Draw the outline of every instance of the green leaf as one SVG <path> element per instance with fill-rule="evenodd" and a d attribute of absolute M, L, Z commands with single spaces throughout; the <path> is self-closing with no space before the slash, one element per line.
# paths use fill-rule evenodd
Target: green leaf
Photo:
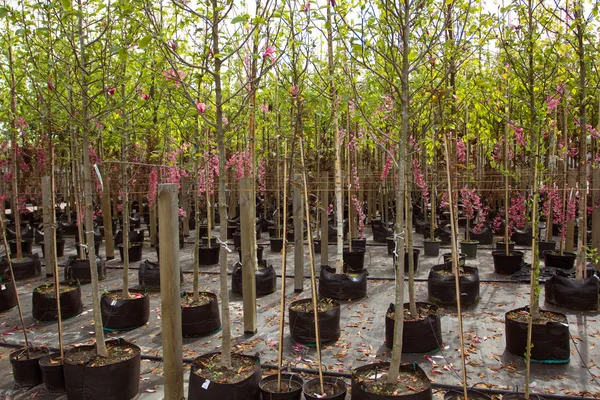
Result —
<path fill-rule="evenodd" d="M 413 61 L 417 59 L 418 57 L 418 52 L 414 50 L 412 50 L 408 55 L 408 57 L 409 61 Z"/>
<path fill-rule="evenodd" d="M 8 13 L 8 9 L 5 7 L 0 7 L 0 18 L 4 18 Z"/>
<path fill-rule="evenodd" d="M 65 10 L 71 10 L 72 8 L 72 4 L 71 0 L 61 0 L 62 5 Z"/>
<path fill-rule="evenodd" d="M 148 46 L 148 45 L 152 39 L 152 35 L 147 35 L 140 40 L 138 44 L 139 48 L 143 48 L 142 49 Z"/>
<path fill-rule="evenodd" d="M 232 24 L 236 24 L 241 22 L 245 22 L 247 17 L 246 15 L 240 15 L 235 17 L 234 17 L 231 22 Z"/>

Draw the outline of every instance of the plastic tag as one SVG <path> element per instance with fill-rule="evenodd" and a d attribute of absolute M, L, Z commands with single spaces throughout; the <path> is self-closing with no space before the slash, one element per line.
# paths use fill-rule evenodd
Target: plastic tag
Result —
<path fill-rule="evenodd" d="M 211 381 L 207 379 L 202 385 L 201 387 L 206 390 L 206 388 L 207 390 L 209 386 L 211 382 L 209 382 Z"/>
<path fill-rule="evenodd" d="M 6 290 L 6 286 L 7 285 L 3 284 L 0 286 L 1 290 Z"/>
<path fill-rule="evenodd" d="M 111 306 L 115 306 L 117 304 L 117 300 L 113 300 L 111 303 Z"/>

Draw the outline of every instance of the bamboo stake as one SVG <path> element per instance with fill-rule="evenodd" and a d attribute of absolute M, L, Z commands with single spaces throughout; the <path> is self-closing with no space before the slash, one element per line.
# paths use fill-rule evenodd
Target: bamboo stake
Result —
<path fill-rule="evenodd" d="M 286 245 L 284 237 L 281 253 L 281 288 L 280 311 L 279 338 L 278 355 L 277 384 L 277 391 L 281 393 L 281 372 L 283 357 L 284 325 L 285 321 L 285 309 L 286 279 L 286 270 L 287 266 L 286 257 Z M 287 148 L 285 140 L 284 143 L 283 184 L 283 212 L 285 216 L 287 213 L 287 186 L 286 182 L 287 170 L 287 162 L 285 155 Z"/>
<path fill-rule="evenodd" d="M 448 139 L 447 132 L 444 132 L 444 147 L 446 162 L 446 171 L 448 190 L 448 197 L 451 225 L 451 231 L 452 261 L 455 277 L 455 285 L 457 301 L 457 312 L 460 347 L 464 398 L 468 400 L 467 391 L 467 377 L 465 359 L 465 354 L 463 328 L 462 316 L 461 309 L 460 272 L 458 260 L 457 237 L 454 204 L 452 192 L 453 191 L 451 179 L 449 154 L 448 145 Z"/>
<path fill-rule="evenodd" d="M 59 288 L 59 275 L 57 253 L 57 242 L 56 237 L 57 225 L 55 209 L 55 186 L 54 163 L 54 146 L 51 145 L 51 172 L 50 176 L 51 206 L 52 210 L 51 217 L 51 223 L 53 239 L 53 258 L 54 280 L 56 297 L 58 324 L 59 348 L 61 361 L 64 359 L 64 346 L 63 341 L 62 320 L 58 286 Z"/>
<path fill-rule="evenodd" d="M 314 254 L 313 241 L 310 222 L 310 211 L 308 203 L 308 192 L 306 174 L 306 170 L 304 158 L 304 152 L 303 139 L 301 136 L 299 140 L 300 144 L 301 160 L 303 170 L 302 174 L 306 217 L 307 221 L 309 258 L 311 277 L 311 290 L 315 328 L 315 341 L 317 353 L 317 360 L 321 393 L 324 393 L 324 387 L 322 365 L 321 358 L 320 333 L 318 323 L 318 300 L 316 288 L 316 277 L 314 262 Z"/>

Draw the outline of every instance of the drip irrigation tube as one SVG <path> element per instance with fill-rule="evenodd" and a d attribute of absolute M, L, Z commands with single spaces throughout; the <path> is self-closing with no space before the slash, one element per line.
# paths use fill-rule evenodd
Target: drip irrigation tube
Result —
<path fill-rule="evenodd" d="M 574 396 L 570 396 L 554 394 L 538 393 L 532 393 L 547 399 L 582 400 L 597 400 L 597 397 Z M 513 394 L 518 392 L 502 389 L 493 389 L 477 387 L 472 387 L 472 389 L 486 394 Z M 455 390 L 460 391 L 464 388 L 459 385 L 455 385 L 431 382 L 433 388 L 445 390 Z M 353 375 L 348 372 L 324 371 L 322 375 L 327 376 L 350 379 Z M 313 375 L 318 375 L 319 371 L 314 369 L 291 367 L 287 367 L 288 371 Z M 158 362 L 163 362 L 163 357 L 159 356 L 141 354 L 141 359 L 144 360 Z M 24 345 L 7 342 L 1 342 L 0 346 L 10 348 L 20 348 Z M 277 370 L 278 366 L 271 364 L 261 364 L 261 368 L 266 369 Z M 191 358 L 183 358 L 183 363 L 189 364 L 195 360 Z M 55 348 L 48 348 L 50 352 L 55 352 L 59 350 Z"/>

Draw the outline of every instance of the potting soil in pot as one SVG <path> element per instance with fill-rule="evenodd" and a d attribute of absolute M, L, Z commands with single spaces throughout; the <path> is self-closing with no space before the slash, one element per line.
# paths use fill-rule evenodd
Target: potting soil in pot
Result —
<path fill-rule="evenodd" d="M 400 366 L 397 383 L 387 384 L 389 363 L 384 362 L 362 366 L 357 368 L 352 371 L 352 387 L 353 399 L 361 400 L 380 399 L 385 399 L 406 396 L 411 399 L 418 400 L 431 399 L 432 393 L 431 388 L 431 384 L 425 373 L 416 363 L 410 364 L 404 364 Z"/>

